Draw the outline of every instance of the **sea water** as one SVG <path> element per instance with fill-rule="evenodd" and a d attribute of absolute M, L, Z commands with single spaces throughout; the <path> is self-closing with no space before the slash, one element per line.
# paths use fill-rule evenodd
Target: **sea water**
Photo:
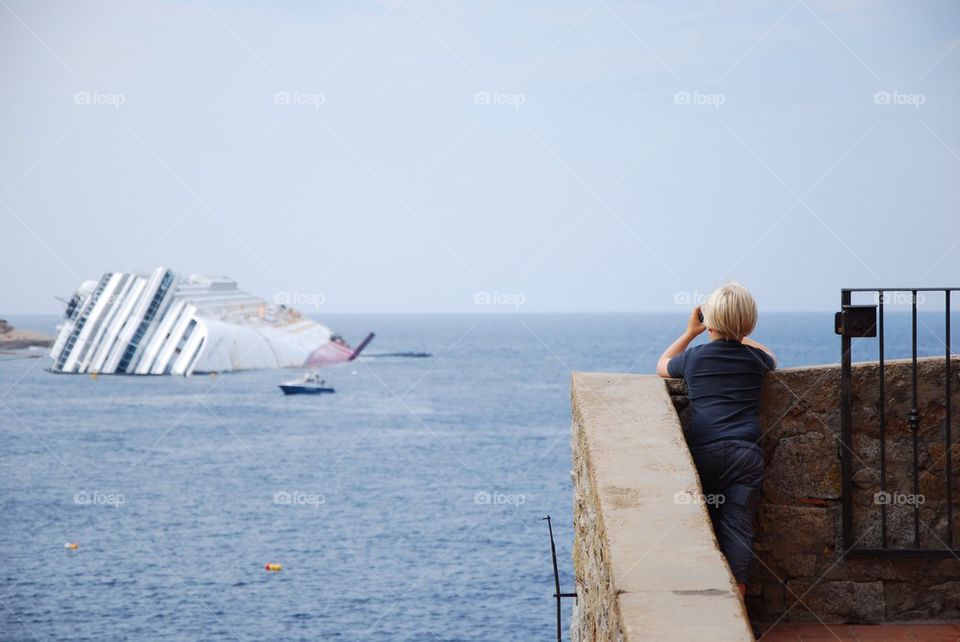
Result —
<path fill-rule="evenodd" d="M 554 315 L 517 313 L 489 315 L 338 315 L 322 319 L 351 341 L 375 330 L 368 357 L 324 372 L 334 395 L 283 397 L 276 384 L 298 375 L 297 371 L 260 371 L 179 377 L 80 376 L 48 374 L 45 360 L 0 356 L 0 547 L 2 551 L 0 637 L 5 640 L 61 639 L 268 640 L 542 640 L 554 635 L 553 577 L 545 515 L 553 516 L 563 592 L 573 591 L 569 385 L 571 370 L 652 373 L 660 353 L 687 323 L 684 314 Z M 764 314 L 755 336 L 776 350 L 782 366 L 839 362 L 840 348 L 831 313 Z M 909 356 L 910 315 L 893 314 L 887 325 L 887 357 Z M 943 319 L 935 313 L 921 316 L 919 354 L 943 354 Z M 14 325 L 52 332 L 56 318 L 9 318 Z M 432 352 L 431 358 L 377 357 L 378 352 Z M 870 340 L 857 340 L 855 358 L 871 358 Z M 266 572 L 267 563 L 282 564 L 281 572 Z M 564 602 L 564 628 L 569 622 L 570 601 Z"/>

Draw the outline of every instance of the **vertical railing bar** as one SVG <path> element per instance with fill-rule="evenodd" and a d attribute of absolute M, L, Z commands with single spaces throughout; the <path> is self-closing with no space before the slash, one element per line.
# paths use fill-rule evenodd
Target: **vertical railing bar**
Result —
<path fill-rule="evenodd" d="M 885 376 L 884 327 L 884 292 L 881 288 L 879 292 L 879 324 L 878 328 L 879 342 L 879 396 L 880 442 L 879 446 L 880 466 L 880 485 L 882 494 L 886 492 L 886 473 L 885 464 L 886 460 L 885 433 L 886 420 L 885 415 Z M 887 519 L 886 502 L 881 502 L 881 529 L 882 547 L 886 549 L 888 545 L 887 532 Z"/>
<path fill-rule="evenodd" d="M 947 545 L 950 550 L 954 547 L 954 541 L 952 482 L 952 407 L 951 390 L 952 386 L 951 371 L 951 292 L 948 288 L 945 293 L 945 417 L 946 475 L 947 525 Z"/>
<path fill-rule="evenodd" d="M 919 455 L 918 432 L 919 421 L 918 406 L 917 339 L 918 330 L 917 307 L 917 290 L 913 289 L 911 298 L 912 310 L 912 405 L 909 418 L 912 430 L 913 462 L 914 530 L 914 548 L 920 548 L 919 525 L 919 502 L 915 500 L 919 495 Z"/>
<path fill-rule="evenodd" d="M 841 411 L 840 415 L 841 431 L 841 444 L 842 520 L 842 541 L 844 552 L 849 551 L 854 542 L 853 533 L 852 460 L 852 433 L 850 400 L 851 402 L 851 339 L 845 332 L 841 337 Z M 851 290 L 841 289 L 841 309 L 851 303 Z"/>

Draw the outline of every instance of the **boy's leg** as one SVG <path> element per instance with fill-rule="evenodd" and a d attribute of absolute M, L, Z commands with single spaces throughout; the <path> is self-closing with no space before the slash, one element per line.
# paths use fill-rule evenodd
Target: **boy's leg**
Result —
<path fill-rule="evenodd" d="M 692 454 L 699 475 L 703 493 L 705 497 L 717 495 L 720 491 L 720 484 L 725 468 L 725 456 L 723 446 L 710 449 Z M 719 507 L 714 503 L 707 503 L 708 512 L 715 533 L 718 533 L 720 514 Z"/>
<path fill-rule="evenodd" d="M 763 457 L 756 448 L 733 446 L 727 450 L 727 470 L 724 476 L 718 509 L 718 522 L 716 532 L 720 547 L 727 559 L 733 574 L 742 592 L 745 592 L 752 557 L 753 529 L 753 522 L 762 492 Z"/>

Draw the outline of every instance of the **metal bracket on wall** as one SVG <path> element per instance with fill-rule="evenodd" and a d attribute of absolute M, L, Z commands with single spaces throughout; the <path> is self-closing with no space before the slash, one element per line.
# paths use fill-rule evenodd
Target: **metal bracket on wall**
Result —
<path fill-rule="evenodd" d="M 835 313 L 835 333 L 844 337 L 858 338 L 877 337 L 877 306 L 869 305 L 843 305 L 840 312 Z"/>

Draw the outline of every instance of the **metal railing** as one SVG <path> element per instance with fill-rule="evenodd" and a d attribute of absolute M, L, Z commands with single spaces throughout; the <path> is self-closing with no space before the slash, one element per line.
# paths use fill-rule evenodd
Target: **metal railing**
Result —
<path fill-rule="evenodd" d="M 960 292 L 960 288 L 849 288 L 841 290 L 841 311 L 836 314 L 835 330 L 841 337 L 841 387 L 840 394 L 842 513 L 842 544 L 845 553 L 865 557 L 947 557 L 960 555 L 955 543 L 953 485 L 953 422 L 951 392 L 953 388 L 951 365 L 951 293 Z M 911 346 L 910 409 L 906 416 L 912 443 L 912 459 L 909 463 L 914 498 L 920 497 L 920 462 L 919 458 L 921 418 L 918 394 L 918 293 L 942 293 L 944 304 L 944 355 L 945 359 L 944 396 L 944 435 L 945 457 L 944 476 L 946 504 L 946 542 L 935 537 L 935 546 L 926 546 L 922 543 L 920 502 L 913 501 L 912 546 L 891 546 L 889 540 L 887 503 L 880 503 L 880 522 L 881 530 L 879 546 L 859 547 L 855 538 L 853 473 L 854 461 L 854 419 L 851 406 L 852 386 L 852 339 L 874 337 L 878 338 L 878 386 L 879 481 L 881 492 L 887 494 L 887 395 L 885 375 L 884 308 L 888 293 L 909 293 L 911 321 Z M 852 305 L 853 293 L 874 293 L 877 298 L 876 305 Z"/>
<path fill-rule="evenodd" d="M 551 518 L 548 514 L 543 520 L 547 521 L 549 531 L 553 570 L 555 590 L 553 596 L 556 602 L 556 627 L 557 641 L 562 642 L 562 622 L 561 613 L 562 607 L 561 600 L 564 598 L 577 598 L 576 592 L 570 593 L 562 593 L 560 589 L 560 582 L 556 549 L 552 528 L 552 522 Z"/>

